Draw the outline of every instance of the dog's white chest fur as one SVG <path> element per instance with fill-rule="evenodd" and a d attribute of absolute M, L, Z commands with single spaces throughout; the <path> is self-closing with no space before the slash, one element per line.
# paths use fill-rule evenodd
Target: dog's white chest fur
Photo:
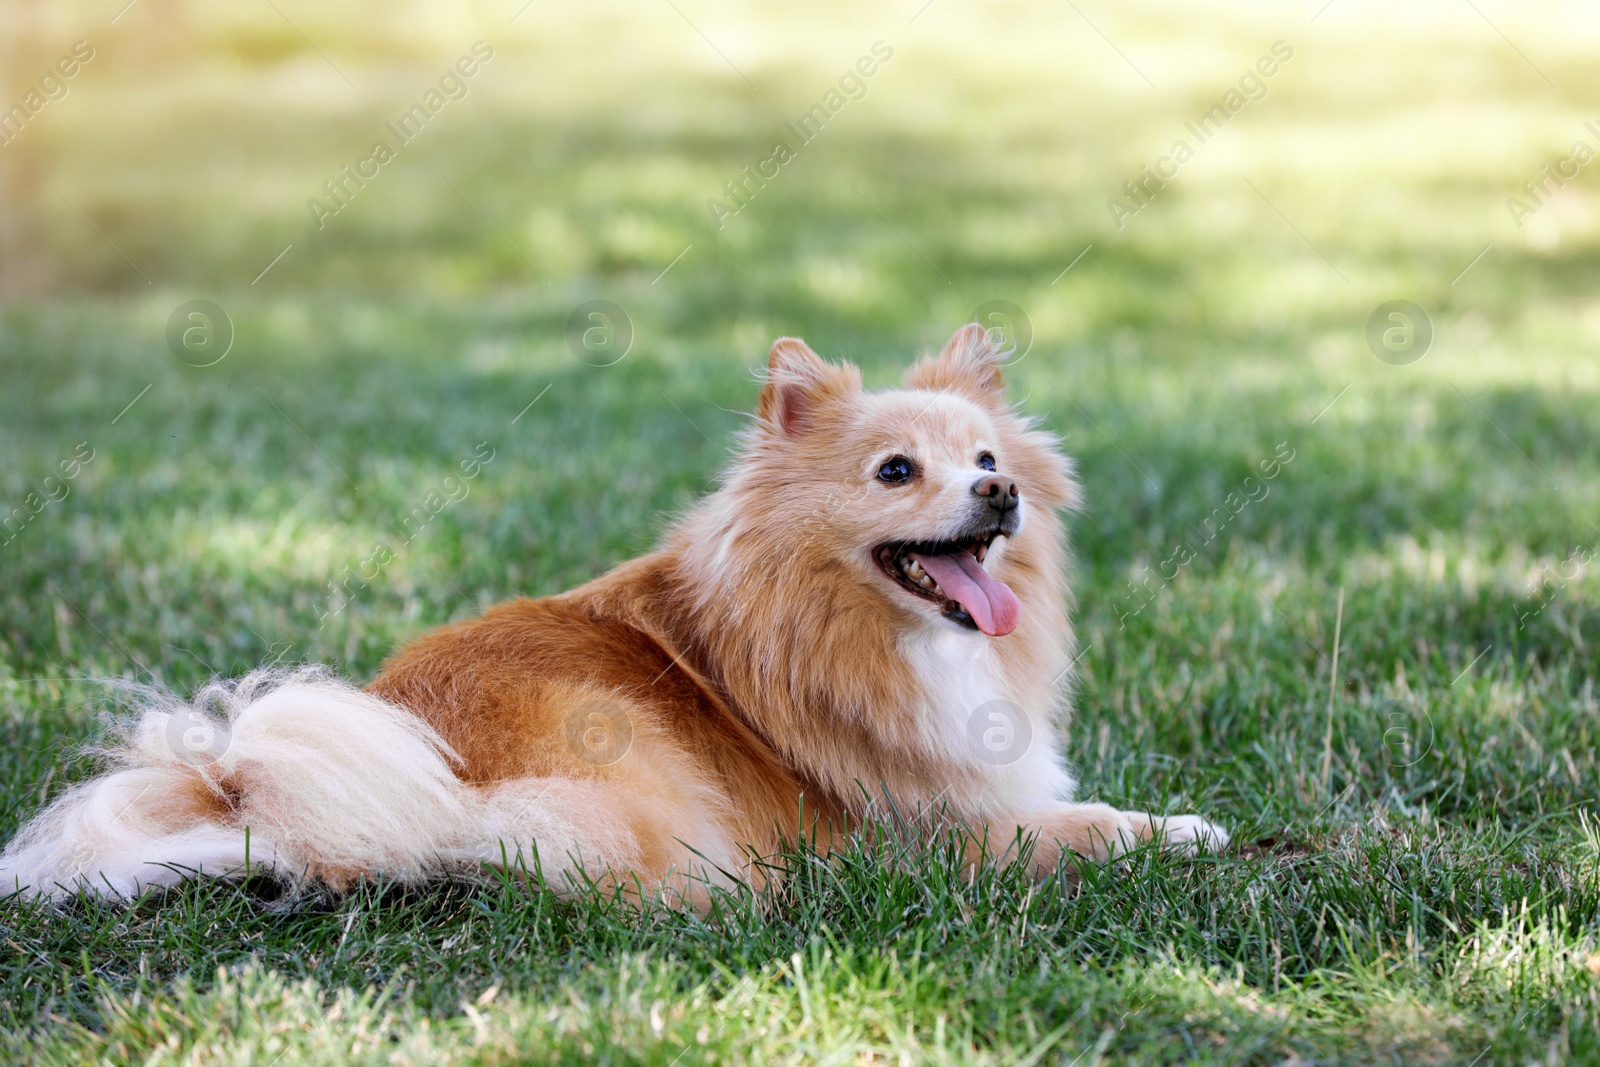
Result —
<path fill-rule="evenodd" d="M 968 798 L 986 807 L 1029 809 L 1070 798 L 1075 784 L 1060 758 L 1058 739 L 1047 708 L 1029 707 L 1005 677 L 1004 667 L 991 644 L 995 639 L 958 629 L 943 620 L 905 639 L 902 648 L 908 662 L 922 683 L 924 702 L 921 720 L 924 741 L 935 755 L 980 773 L 984 784 L 980 796 Z"/>

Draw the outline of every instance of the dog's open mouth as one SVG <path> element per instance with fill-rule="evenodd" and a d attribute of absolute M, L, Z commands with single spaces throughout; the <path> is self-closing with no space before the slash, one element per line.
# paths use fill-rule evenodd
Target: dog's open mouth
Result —
<path fill-rule="evenodd" d="M 1013 590 L 990 574 L 983 565 L 992 543 L 1004 533 L 995 531 L 969 539 L 943 542 L 889 542 L 875 549 L 875 557 L 881 569 L 904 589 L 939 606 L 944 617 L 956 623 L 992 636 L 1003 636 L 1013 631 L 1020 617 L 1020 604 Z"/>

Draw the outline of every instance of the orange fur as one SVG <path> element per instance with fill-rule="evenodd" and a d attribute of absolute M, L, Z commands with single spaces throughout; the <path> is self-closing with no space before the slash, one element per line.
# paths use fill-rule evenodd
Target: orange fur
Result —
<path fill-rule="evenodd" d="M 942 352 L 911 367 L 901 390 L 865 393 L 855 367 L 828 364 L 795 338 L 774 343 L 755 419 L 719 489 L 683 518 L 658 550 L 560 596 L 500 604 L 479 618 L 433 631 L 398 652 L 368 688 L 380 705 L 421 719 L 418 730 L 451 765 L 472 830 L 428 828 L 456 854 L 493 861 L 497 833 L 517 834 L 518 804 L 538 805 L 539 825 L 560 828 L 574 870 L 612 884 L 661 889 L 692 904 L 704 902 L 704 885 L 739 876 L 760 883 L 782 839 L 804 834 L 825 847 L 876 822 L 886 799 L 925 830 L 958 822 L 1002 847 L 1021 834 L 1038 834 L 1035 864 L 1050 870 L 1069 852 L 1101 859 L 1157 834 L 1189 848 L 1225 833 L 1192 815 L 1169 821 L 1070 800 L 1074 784 L 1060 757 L 1073 655 L 1062 512 L 1078 503 L 1078 485 L 1056 439 L 1008 406 L 997 355 L 980 326 L 957 331 Z M 884 545 L 963 542 L 972 523 L 1000 522 L 1005 500 L 981 497 L 979 456 L 993 456 L 998 485 L 1013 486 L 1022 524 L 975 556 L 984 574 L 1010 587 L 1021 607 L 1012 631 L 993 637 L 892 577 L 907 558 Z M 250 798 L 252 766 L 242 763 L 227 779 L 172 796 L 167 832 L 227 824 Z M 295 847 L 288 827 L 282 852 L 310 878 L 341 887 L 360 872 Z M 1025 742 L 999 760 L 975 745 L 994 707 Z M 879 479 L 880 466 L 904 456 L 916 473 L 900 484 Z M 539 847 L 540 841 L 512 840 L 508 852 Z"/>
<path fill-rule="evenodd" d="M 869 552 L 883 539 L 933 537 L 948 522 L 949 490 L 888 491 L 870 479 L 877 460 L 890 454 L 995 451 L 1032 505 L 1024 530 L 1007 544 L 997 571 L 1023 602 L 1024 621 L 1012 635 L 994 640 L 1005 695 L 1036 722 L 1040 741 L 1065 725 L 1073 635 L 1067 617 L 1064 532 L 1057 511 L 1077 504 L 1079 487 L 1055 440 L 1006 407 L 998 362 L 981 327 L 967 326 L 940 354 L 909 369 L 904 392 L 868 398 L 854 367 L 828 365 L 795 338 L 776 341 L 753 428 L 718 492 L 684 518 L 662 548 L 562 596 L 501 605 L 483 618 L 425 636 L 393 659 L 371 689 L 424 715 L 467 760 L 464 776 L 473 781 L 551 772 L 573 698 L 559 694 L 567 680 L 627 695 L 635 736 L 628 759 L 659 759 L 666 776 L 638 785 L 651 793 L 689 781 L 720 799 L 714 825 L 748 857 L 770 854 L 781 836 L 825 826 L 841 833 L 870 817 L 875 797 L 891 796 L 903 811 L 942 805 L 1007 844 L 1020 831 L 1042 833 L 1038 862 L 1052 867 L 1064 848 L 1100 858 L 1153 833 L 1149 816 L 1057 800 L 1020 811 L 991 767 L 958 758 L 929 739 L 926 693 L 899 646 L 907 631 L 929 622 L 876 571 Z M 666 877 L 670 849 L 639 873 L 647 882 Z M 676 824 L 653 831 L 691 841 L 694 828 Z M 618 774 L 561 760 L 565 773 Z"/>

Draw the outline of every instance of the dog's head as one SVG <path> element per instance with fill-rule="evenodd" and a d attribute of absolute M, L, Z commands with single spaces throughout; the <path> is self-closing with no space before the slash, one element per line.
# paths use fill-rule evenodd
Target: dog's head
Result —
<path fill-rule="evenodd" d="M 780 339 L 772 348 L 755 426 L 729 487 L 739 498 L 745 546 L 752 535 L 764 543 L 773 582 L 793 595 L 842 599 L 837 583 L 843 580 L 897 616 L 1004 637 L 1023 621 L 1030 598 L 1039 611 L 1058 610 L 1061 526 L 1053 512 L 1077 499 L 1070 466 L 1051 435 L 1035 429 L 1007 403 L 999 353 L 979 325 L 959 329 L 940 353 L 909 368 L 902 389 L 867 393 L 854 366 L 829 364 L 798 339 Z"/>

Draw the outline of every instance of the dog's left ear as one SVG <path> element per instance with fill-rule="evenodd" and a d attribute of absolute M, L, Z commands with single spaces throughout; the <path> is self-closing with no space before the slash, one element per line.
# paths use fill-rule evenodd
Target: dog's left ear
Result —
<path fill-rule="evenodd" d="M 1003 403 L 1005 386 L 999 368 L 1007 353 L 995 349 L 987 331 L 978 323 L 968 323 L 953 334 L 938 357 L 921 360 L 907 371 L 904 380 L 908 389 L 951 390 L 961 392 L 983 403 Z"/>

